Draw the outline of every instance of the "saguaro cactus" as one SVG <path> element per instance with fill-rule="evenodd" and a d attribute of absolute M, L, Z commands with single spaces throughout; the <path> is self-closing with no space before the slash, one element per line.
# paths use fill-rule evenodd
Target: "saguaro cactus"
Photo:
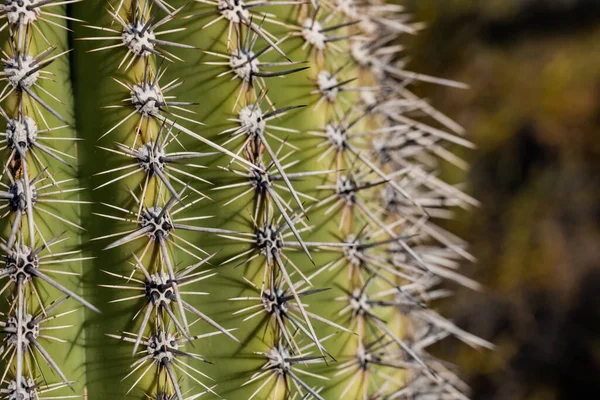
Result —
<path fill-rule="evenodd" d="M 461 84 L 408 71 L 403 61 L 403 38 L 422 29 L 399 5 L 377 1 L 109 0 L 3 0 L 4 84 L 0 97 L 6 129 L 0 198 L 5 201 L 3 292 L 8 304 L 0 325 L 4 331 L 2 393 L 8 399 L 74 398 L 196 399 L 202 396 L 236 399 L 346 399 L 465 398 L 468 390 L 450 367 L 427 352 L 431 345 L 452 334 L 474 348 L 492 345 L 462 330 L 430 308 L 430 303 L 451 295 L 439 285 L 446 279 L 478 290 L 479 285 L 457 272 L 462 261 L 473 261 L 464 242 L 436 224 L 453 216 L 453 209 L 478 204 L 457 185 L 444 182 L 437 174 L 443 163 L 466 169 L 466 163 L 451 152 L 453 146 L 473 147 L 459 127 L 410 90 L 418 82 L 463 88 Z"/>

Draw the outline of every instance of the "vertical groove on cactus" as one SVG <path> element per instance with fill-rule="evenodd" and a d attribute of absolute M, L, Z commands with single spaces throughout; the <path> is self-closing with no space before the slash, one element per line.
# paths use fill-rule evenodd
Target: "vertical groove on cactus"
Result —
<path fill-rule="evenodd" d="M 185 0 L 3 0 L 5 48 L 1 114 L 7 121 L 0 197 L 7 222 L 1 246 L 7 263 L 2 271 L 10 307 L 2 317 L 6 366 L 0 391 L 9 399 L 44 398 L 44 392 L 57 390 L 55 398 L 70 398 L 69 388 L 89 399 L 128 398 L 163 400 L 191 400 L 203 397 L 242 399 L 464 399 L 469 391 L 452 367 L 428 353 L 428 347 L 451 335 L 474 347 L 493 348 L 492 344 L 464 331 L 429 306 L 453 294 L 439 285 L 446 279 L 478 291 L 481 286 L 458 272 L 462 261 L 474 261 L 465 242 L 437 224 L 453 217 L 455 209 L 478 206 L 461 184 L 447 183 L 438 174 L 445 165 L 466 169 L 468 165 L 452 152 L 454 146 L 473 148 L 460 127 L 411 91 L 412 84 L 430 83 L 465 89 L 463 84 L 408 71 L 402 57 L 402 38 L 424 29 L 398 6 L 379 0 L 278 1 Z M 46 329 L 59 329 L 66 318 L 83 333 L 69 336 L 70 350 L 59 353 L 42 347 Z M 81 274 L 80 263 L 89 258 L 84 290 L 75 290 L 80 281 L 63 282 L 62 277 Z M 77 303 L 103 315 L 85 314 L 64 305 Z M 68 36 L 76 40 L 69 65 L 65 46 Z M 72 122 L 82 142 L 78 157 Z"/>

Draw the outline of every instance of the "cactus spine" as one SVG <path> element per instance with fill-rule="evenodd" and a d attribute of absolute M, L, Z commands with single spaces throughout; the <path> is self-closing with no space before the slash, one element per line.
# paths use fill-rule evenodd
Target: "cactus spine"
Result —
<path fill-rule="evenodd" d="M 72 384 L 57 364 L 36 343 L 36 323 L 64 315 L 57 310 L 69 296 L 91 309 L 102 308 L 103 316 L 87 315 L 84 349 L 78 349 L 86 370 L 82 381 L 87 398 L 138 398 L 190 400 L 203 396 L 242 399 L 346 399 L 465 398 L 467 389 L 450 368 L 427 352 L 428 347 L 451 334 L 473 347 L 493 347 L 429 309 L 429 303 L 450 294 L 438 286 L 445 278 L 477 290 L 479 286 L 456 271 L 462 260 L 473 260 L 463 241 L 438 226 L 435 221 L 452 217 L 452 209 L 478 204 L 457 185 L 445 183 L 436 174 L 444 162 L 466 169 L 466 163 L 451 152 L 450 145 L 473 147 L 459 127 L 409 90 L 412 83 L 426 82 L 462 88 L 461 84 L 408 71 L 402 61 L 401 37 L 420 31 L 399 6 L 373 0 L 363 3 L 347 0 L 324 1 L 160 0 L 61 1 L 5 0 L 9 50 L 5 55 L 6 144 L 6 207 L 12 211 L 5 248 L 13 305 L 4 325 L 11 356 L 2 392 L 15 399 L 41 379 L 46 391 Z M 67 6 L 70 24 L 77 39 L 73 55 L 74 111 L 78 134 L 85 139 L 79 156 L 80 178 L 56 181 L 51 168 L 74 156 L 74 144 L 51 148 L 43 140 L 60 139 L 45 119 L 71 122 L 36 93 L 37 88 L 54 100 L 56 93 L 41 86 L 44 68 L 57 58 L 39 44 L 52 42 L 37 26 L 47 6 Z M 72 228 L 95 257 L 85 275 L 90 284 L 83 297 L 50 278 L 31 261 L 43 258 L 66 269 L 86 258 L 58 248 L 67 241 L 52 229 L 57 225 Z M 33 345 L 59 377 L 57 387 L 23 360 Z M 37 291 L 24 285 L 40 281 L 59 291 L 31 303 Z M 66 197 L 89 186 L 89 202 Z M 64 214 L 82 205 L 82 223 Z M 54 202 L 61 211 L 44 210 L 44 202 Z M 84 225 L 90 235 L 78 232 Z"/>
<path fill-rule="evenodd" d="M 3 366 L 0 393 L 6 399 L 32 399 L 45 398 L 67 387 L 82 393 L 84 386 L 74 381 L 85 376 L 76 372 L 75 364 L 84 362 L 83 352 L 71 326 L 82 327 L 84 313 L 74 306 L 76 302 L 95 311 L 99 310 L 82 297 L 77 277 L 82 273 L 82 262 L 88 258 L 81 255 L 79 208 L 84 203 L 77 198 L 83 188 L 79 186 L 77 176 L 77 140 L 70 126 L 72 121 L 72 98 L 67 51 L 67 17 L 64 12 L 64 2 L 33 0 L 18 1 L 6 0 L 0 6 L 4 23 L 1 28 L 3 38 L 3 83 L 0 95 L 0 109 L 6 128 L 2 134 L 3 152 L 0 195 L 2 202 L 4 226 L 1 245 L 4 263 L 0 277 L 3 281 L 1 292 L 6 298 L 0 324 L 3 333 L 2 352 Z M 75 363 L 65 364 L 63 355 L 68 353 Z M 53 398 L 62 399 L 70 396 L 56 394 Z"/>

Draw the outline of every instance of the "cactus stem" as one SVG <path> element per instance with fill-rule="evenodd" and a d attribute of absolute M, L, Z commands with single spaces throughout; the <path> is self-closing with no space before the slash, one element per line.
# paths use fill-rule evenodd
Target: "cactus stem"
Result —
<path fill-rule="evenodd" d="M 154 365 L 158 367 L 157 374 L 159 377 L 166 373 L 177 394 L 177 399 L 184 399 L 173 369 L 174 367 L 181 372 L 208 391 L 216 395 L 211 388 L 192 375 L 187 369 L 206 378 L 209 377 L 178 358 L 183 357 L 191 358 L 210 363 L 199 355 L 185 351 L 180 348 L 180 344 L 194 341 L 198 339 L 220 334 L 222 332 L 212 332 L 208 334 L 199 335 L 183 340 L 176 334 L 172 334 L 162 328 L 158 327 L 153 335 L 142 340 L 141 344 L 147 347 L 143 352 L 148 354 L 133 363 L 130 367 L 132 370 L 122 379 L 125 380 L 147 364 L 148 366 L 129 389 L 128 394 L 138 384 Z M 123 332 L 123 336 L 107 334 L 109 337 L 135 344 L 134 334 L 127 332 Z"/>
<path fill-rule="evenodd" d="M 114 12 L 107 10 L 112 17 L 114 21 L 118 22 L 122 28 L 120 32 L 116 30 L 104 27 L 89 25 L 85 26 L 89 28 L 101 31 L 106 31 L 117 34 L 117 36 L 111 36 L 89 37 L 78 39 L 86 41 L 103 41 L 118 40 L 120 43 L 104 46 L 90 50 L 88 52 L 94 52 L 107 50 L 122 47 L 126 48 L 127 52 L 119 65 L 119 68 L 124 65 L 126 60 L 131 56 L 131 58 L 124 68 L 126 72 L 136 60 L 142 59 L 147 60 L 148 56 L 152 54 L 160 56 L 169 61 L 184 61 L 166 50 L 162 47 L 172 47 L 193 49 L 193 46 L 178 43 L 159 39 L 156 37 L 166 34 L 175 32 L 179 30 L 158 31 L 157 29 L 174 19 L 175 15 L 183 9 L 183 7 L 172 11 L 165 17 L 154 23 L 154 16 L 148 18 L 147 15 L 152 12 L 149 2 L 144 2 L 144 9 L 140 11 L 138 1 L 136 1 L 132 15 L 131 22 L 123 18 L 118 12 Z"/>
<path fill-rule="evenodd" d="M 249 398 L 249 400 L 253 399 L 273 377 L 277 380 L 283 380 L 286 388 L 291 384 L 297 387 L 301 394 L 304 390 L 316 399 L 325 400 L 318 393 L 295 374 L 302 374 L 326 381 L 326 377 L 307 372 L 296 367 L 299 363 L 304 365 L 326 362 L 322 356 L 311 356 L 304 352 L 310 345 L 306 347 L 301 352 L 294 354 L 280 341 L 276 346 L 272 347 L 269 352 L 258 352 L 257 354 L 261 355 L 267 359 L 267 361 L 260 370 L 242 385 L 247 385 L 262 379 L 268 375 L 267 379 Z M 277 383 L 275 391 L 277 391 L 278 385 Z"/>

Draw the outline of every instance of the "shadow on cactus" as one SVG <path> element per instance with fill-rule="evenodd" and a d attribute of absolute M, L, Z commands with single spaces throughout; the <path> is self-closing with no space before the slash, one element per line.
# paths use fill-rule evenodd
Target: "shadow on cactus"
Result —
<path fill-rule="evenodd" d="M 81 398 L 124 398 L 178 400 L 217 397 L 240 399 L 350 399 L 466 398 L 469 390 L 451 367 L 427 352 L 433 344 L 451 335 L 474 347 L 494 348 L 491 344 L 464 331 L 430 308 L 429 303 L 452 295 L 439 285 L 447 279 L 477 290 L 480 285 L 459 274 L 460 263 L 473 260 L 464 242 L 437 224 L 453 216 L 454 208 L 478 205 L 460 186 L 436 178 L 443 160 L 464 168 L 466 164 L 451 152 L 454 145 L 473 147 L 459 127 L 410 91 L 413 84 L 425 82 L 462 88 L 462 84 L 410 72 L 402 61 L 402 38 L 422 29 L 397 5 L 380 2 L 329 1 L 153 0 L 3 0 L 4 84 L 0 97 L 6 125 L 0 208 L 4 210 L 2 290 L 7 302 L 0 325 L 4 331 L 2 393 L 8 399 Z"/>

